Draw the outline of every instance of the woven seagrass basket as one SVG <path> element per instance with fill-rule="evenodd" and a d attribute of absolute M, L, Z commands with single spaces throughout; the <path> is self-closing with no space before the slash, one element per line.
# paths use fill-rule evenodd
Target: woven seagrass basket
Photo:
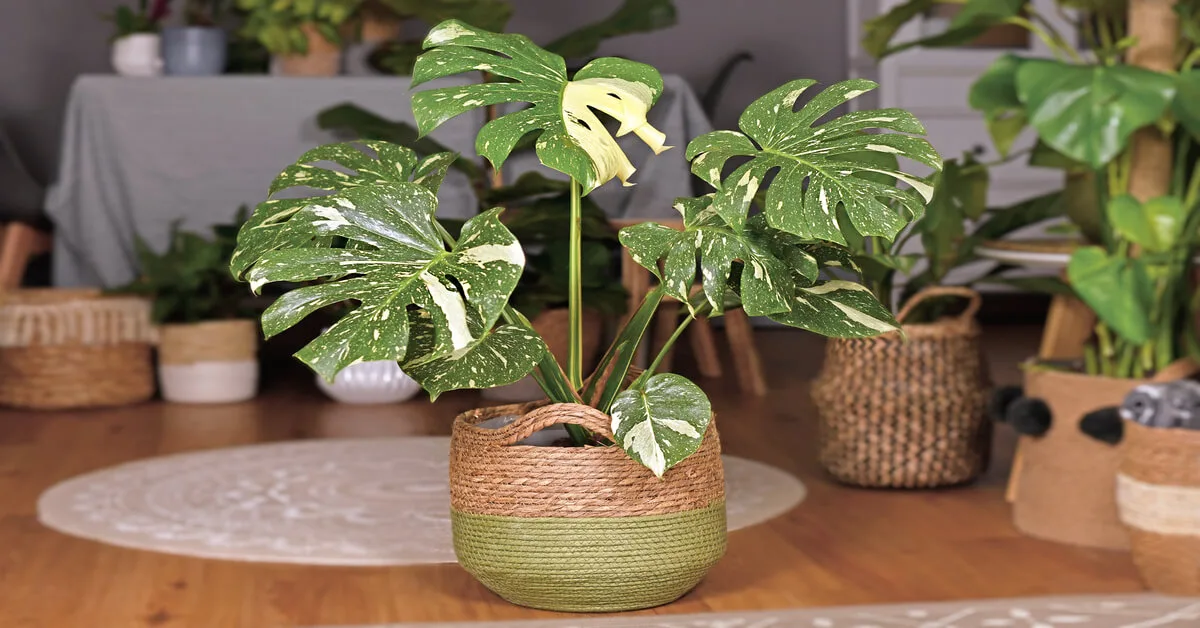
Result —
<path fill-rule="evenodd" d="M 1124 449 L 1117 479 L 1117 499 L 1121 520 L 1129 528 L 1133 559 L 1147 585 L 1156 591 L 1171 595 L 1200 596 L 1200 431 L 1179 429 L 1151 428 L 1128 421 L 1125 428 Z"/>
<path fill-rule="evenodd" d="M 31 409 L 61 409 L 123 405 L 145 401 L 154 394 L 154 377 L 151 355 L 155 332 L 150 320 L 150 304 L 143 299 L 127 297 L 105 297 L 95 290 L 27 289 L 0 293 L 0 404 Z"/>
<path fill-rule="evenodd" d="M 819 461 L 836 480 L 855 486 L 881 488 L 926 488 L 966 483 L 978 477 L 988 465 L 992 428 L 985 416 L 986 395 L 989 384 L 978 341 L 979 329 L 973 318 L 981 303 L 978 293 L 962 287 L 936 287 L 915 295 L 897 317 L 902 322 L 921 301 L 936 296 L 962 296 L 970 301 L 962 315 L 928 324 L 902 326 L 908 341 L 893 333 L 874 338 L 829 340 L 824 365 L 812 389 L 819 417 Z"/>
<path fill-rule="evenodd" d="M 711 425 L 698 452 L 657 478 L 618 447 L 559 447 L 516 444 L 542 429 L 571 422 L 611 439 L 610 418 L 589 406 L 540 402 L 470 411 L 458 416 L 453 427 L 450 468 L 451 512 L 455 550 L 460 564 L 491 590 L 512 603 L 535 608 L 576 612 L 611 612 L 653 607 L 674 601 L 695 587 L 726 550 L 726 525 L 723 470 L 717 429 Z M 505 416 L 517 417 L 509 424 L 495 429 L 478 426 L 487 419 Z"/>

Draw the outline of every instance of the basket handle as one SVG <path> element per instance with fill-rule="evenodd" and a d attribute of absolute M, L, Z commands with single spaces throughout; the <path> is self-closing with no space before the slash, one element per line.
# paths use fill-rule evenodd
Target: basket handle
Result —
<path fill-rule="evenodd" d="M 547 427 L 562 424 L 571 424 L 578 425 L 610 440 L 614 438 L 611 429 L 611 419 L 596 409 L 586 405 L 570 403 L 560 403 L 542 406 L 522 415 L 507 426 L 498 430 L 496 436 L 499 445 L 512 445 Z"/>
<path fill-rule="evenodd" d="M 923 289 L 910 298 L 897 316 L 897 322 L 903 323 L 904 319 L 922 302 L 930 298 L 945 296 L 958 296 L 968 300 L 968 306 L 958 318 L 959 321 L 966 323 L 971 321 L 979 311 L 982 303 L 981 295 L 977 291 L 961 286 L 935 286 Z"/>

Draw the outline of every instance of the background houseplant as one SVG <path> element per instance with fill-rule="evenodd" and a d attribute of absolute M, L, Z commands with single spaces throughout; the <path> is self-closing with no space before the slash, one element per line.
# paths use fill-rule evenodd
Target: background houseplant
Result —
<path fill-rule="evenodd" d="M 323 0 L 319 2 L 300 0 L 237 0 L 237 6 L 246 16 L 241 31 L 242 35 L 256 39 L 274 55 L 278 72 L 287 75 L 310 76 L 333 76 L 340 72 L 342 35 L 339 29 L 354 15 L 363 0 Z"/>
<path fill-rule="evenodd" d="M 254 309 L 242 299 L 230 299 L 238 287 L 226 271 L 226 262 L 235 248 L 237 231 L 246 214 L 244 207 L 236 224 L 215 227 L 212 238 L 181 231 L 173 225 L 170 243 L 165 251 L 158 254 L 139 239 L 137 243 L 141 277 L 117 291 L 153 298 L 152 318 L 160 327 L 158 371 L 162 395 L 168 401 L 188 403 L 224 403 L 247 400 L 256 394 L 259 375 Z"/>
<path fill-rule="evenodd" d="M 891 314 L 859 283 L 821 278 L 823 266 L 850 267 L 845 237 L 833 211 L 842 203 L 856 232 L 891 239 L 923 210 L 933 188 L 918 178 L 856 155 L 863 151 L 900 154 L 937 169 L 942 160 L 919 135 L 925 130 L 911 114 L 897 110 L 835 117 L 814 128 L 827 113 L 876 86 L 864 80 L 839 82 L 792 109 L 814 81 L 790 81 L 751 104 L 738 124 L 744 132 L 718 131 L 694 139 L 686 151 L 694 172 L 717 189 L 713 194 L 678 200 L 684 231 L 647 222 L 621 231 L 620 238 L 634 260 L 662 279 L 629 319 L 586 383 L 582 359 L 582 198 L 614 177 L 627 182 L 635 169 L 594 112 L 601 112 L 621 123 L 617 135 L 634 133 L 657 153 L 666 149 L 664 135 L 646 122 L 646 113 L 663 90 L 661 76 L 650 66 L 622 59 L 596 59 L 570 77 L 563 58 L 536 47 L 525 36 L 492 34 L 454 20 L 433 28 L 414 68 L 413 83 L 481 69 L 508 80 L 419 91 L 413 97 L 414 115 L 423 134 L 475 107 L 514 102 L 534 105 L 497 118 L 480 129 L 475 148 L 498 169 L 524 135 L 537 134 L 535 149 L 543 164 L 570 177 L 569 281 L 570 345 L 564 369 L 509 300 L 524 271 L 524 250 L 493 209 L 467 220 L 457 238 L 435 219 L 436 191 L 455 156 L 446 153 L 420 158 L 410 149 L 381 142 L 324 146 L 309 152 L 275 179 L 271 194 L 302 185 L 331 193 L 310 199 L 276 197 L 261 203 L 240 233 L 230 269 L 257 290 L 269 282 L 327 281 L 288 292 L 263 314 L 264 331 L 272 336 L 328 304 L 354 299 L 361 305 L 296 355 L 327 378 L 357 360 L 394 359 L 434 397 L 448 390 L 506 385 L 532 372 L 551 403 L 468 412 L 455 422 L 451 469 L 453 519 L 460 562 L 491 588 L 517 603 L 569 610 L 618 610 L 666 603 L 692 588 L 724 550 L 723 479 L 710 404 L 700 388 L 681 376 L 656 371 L 667 351 L 694 317 L 720 315 L 727 306 L 827 335 L 872 336 L 898 328 Z M 661 300 L 668 295 L 686 302 L 689 313 L 647 370 L 636 376 L 630 366 Z M 512 447 L 552 424 L 563 424 L 573 447 Z M 490 560 L 499 545 L 522 548 L 519 564 L 498 565 Z M 539 585 L 596 573 L 602 571 L 586 588 Z M 632 530 L 645 516 L 665 517 L 655 534 Z M 577 473 L 613 479 L 575 492 Z M 617 538 L 655 549 L 635 561 Z M 856 175 L 869 173 L 908 182 L 909 191 Z M 762 212 L 750 211 L 759 187 L 766 187 Z M 530 487 L 519 500 L 504 499 L 517 485 Z M 320 165 L 330 161 L 350 171 L 345 173 Z M 530 542 L 534 534 L 562 542 Z M 581 561 L 577 546 L 592 548 Z"/>
<path fill-rule="evenodd" d="M 227 46 L 225 31 L 217 25 L 227 7 L 227 0 L 185 0 L 183 10 L 185 26 L 166 28 L 163 32 L 163 51 L 166 73 L 170 75 L 197 76 L 219 75 L 225 71 Z"/>
<path fill-rule="evenodd" d="M 1128 540 L 1116 517 L 1112 485 L 1119 457 L 1115 450 L 1082 436 L 1074 427 L 1087 411 L 1118 404 L 1125 394 L 1149 377 L 1186 367 L 1197 353 L 1194 290 L 1190 283 L 1191 261 L 1196 245 L 1200 175 L 1195 155 L 1200 123 L 1195 105 L 1200 73 L 1196 68 L 1200 13 L 1195 2 L 1060 1 L 1060 8 L 1084 10 L 1078 37 L 1087 45 L 1077 46 L 1067 34 L 1056 32 L 1030 2 L 984 2 L 970 0 L 945 34 L 934 39 L 890 45 L 896 26 L 916 16 L 929 2 L 910 2 L 877 20 L 866 44 L 884 54 L 912 45 L 949 46 L 994 23 L 1023 25 L 1044 41 L 1056 58 L 1036 59 L 1007 55 L 998 59 L 971 89 L 971 104 L 983 113 L 997 145 L 1006 148 L 1021 131 L 1030 126 L 1040 141 L 1029 156 L 1031 163 L 1056 163 L 1095 187 L 1093 194 L 1071 196 L 1093 200 L 1090 213 L 1077 206 L 1072 214 L 1092 243 L 1073 252 L 1066 274 L 1071 290 L 1096 313 L 1097 325 L 1077 364 L 1032 365 L 1027 376 L 1026 394 L 1044 399 L 1058 419 L 1041 438 L 1024 438 L 1011 492 L 1017 526 L 1030 534 L 1070 542 L 1109 547 L 1126 547 Z"/>
<path fill-rule="evenodd" d="M 163 65 L 160 50 L 159 23 L 168 13 L 169 0 L 154 0 L 153 5 L 147 0 L 138 0 L 136 8 L 125 5 L 118 6 L 113 13 L 105 18 L 114 23 L 116 31 L 112 40 L 111 62 L 117 73 L 126 76 L 155 76 L 161 74 Z"/>

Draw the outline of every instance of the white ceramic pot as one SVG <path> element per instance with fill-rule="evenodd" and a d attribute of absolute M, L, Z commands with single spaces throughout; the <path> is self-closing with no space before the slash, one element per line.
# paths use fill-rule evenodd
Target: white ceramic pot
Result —
<path fill-rule="evenodd" d="M 111 63 L 116 72 L 122 76 L 141 77 L 160 76 L 163 72 L 163 61 L 161 53 L 161 44 L 160 35 L 153 33 L 138 33 L 117 39 L 112 45 Z"/>
<path fill-rule="evenodd" d="M 395 361 L 370 361 L 354 364 L 345 368 L 336 375 L 332 384 L 319 375 L 315 377 L 318 387 L 330 397 L 342 403 L 355 404 L 377 404 L 396 403 L 410 399 L 420 391 L 420 385 L 401 370 Z"/>
<path fill-rule="evenodd" d="M 164 325 L 160 328 L 158 373 L 162 397 L 168 402 L 205 404 L 234 403 L 251 399 L 257 394 L 259 379 L 259 367 L 257 357 L 258 328 L 254 320 L 240 319 Z"/>
<path fill-rule="evenodd" d="M 179 403 L 196 403 L 201 404 L 232 403 L 249 400 L 255 396 L 258 389 L 259 367 L 257 360 L 241 361 L 217 361 L 178 365 L 160 364 L 158 370 L 162 395 L 165 401 Z"/>

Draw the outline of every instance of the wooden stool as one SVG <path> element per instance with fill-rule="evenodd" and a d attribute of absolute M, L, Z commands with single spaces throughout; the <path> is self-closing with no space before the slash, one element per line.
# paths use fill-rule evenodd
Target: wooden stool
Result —
<path fill-rule="evenodd" d="M 19 288 L 31 259 L 36 255 L 51 252 L 51 234 L 19 221 L 0 225 L 2 232 L 0 236 L 0 290 L 9 290 Z"/>
<path fill-rule="evenodd" d="M 745 393 L 761 396 L 766 395 L 767 387 L 761 361 L 755 342 L 752 325 L 743 311 L 739 308 L 724 313 L 726 334 L 740 388 Z M 723 370 L 710 321 L 707 317 L 700 317 L 692 322 L 686 332 L 702 376 L 709 378 L 722 377 Z M 650 289 L 651 273 L 634 261 L 627 250 L 622 248 L 621 272 L 623 285 L 629 296 L 628 317 L 637 309 Z M 652 349 L 656 355 L 677 327 L 683 304 L 672 298 L 665 298 L 656 317 Z M 684 228 L 681 220 L 654 220 L 665 226 L 680 230 Z M 617 229 L 647 221 L 622 219 L 612 221 Z M 665 356 L 659 368 L 670 370 L 674 351 Z M 694 285 L 693 294 L 702 288 Z"/>

